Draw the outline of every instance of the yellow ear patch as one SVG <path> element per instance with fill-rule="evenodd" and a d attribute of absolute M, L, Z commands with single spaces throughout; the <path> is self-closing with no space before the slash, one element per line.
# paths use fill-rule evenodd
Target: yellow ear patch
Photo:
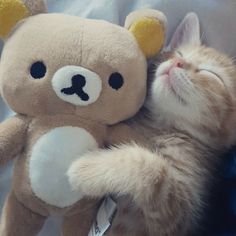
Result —
<path fill-rule="evenodd" d="M 138 42 L 143 52 L 146 56 L 147 57 L 151 57 L 156 55 L 160 50 L 163 47 L 165 38 L 164 28 L 160 21 L 157 21 L 159 20 L 153 18 L 143 17 L 143 18 L 135 22 L 130 26 L 129 31 L 134 35 Z"/>
<path fill-rule="evenodd" d="M 0 37 L 4 39 L 5 38 L 7 37 L 13 27 L 21 20 L 30 15 L 30 14 L 27 8 L 21 0 L 0 0 Z"/>

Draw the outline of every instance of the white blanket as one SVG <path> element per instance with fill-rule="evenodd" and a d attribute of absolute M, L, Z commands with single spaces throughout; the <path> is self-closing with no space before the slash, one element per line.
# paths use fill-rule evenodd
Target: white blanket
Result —
<path fill-rule="evenodd" d="M 123 24 L 127 14 L 133 10 L 140 8 L 144 8 L 148 7 L 162 10 L 167 16 L 169 22 L 168 31 L 168 39 L 177 25 L 187 12 L 194 11 L 200 16 L 202 31 L 202 39 L 209 45 L 218 49 L 222 50 L 232 56 L 236 56 L 236 0 L 48 0 L 49 10 L 51 12 L 64 12 L 68 14 L 77 15 L 90 18 L 104 19 L 117 24 Z M 0 169 L 0 207 L 2 204 L 8 189 L 11 173 L 11 165 Z M 39 236 L 54 236 L 59 235 L 58 220 L 50 219 Z M 0 120 L 3 120 L 11 114 L 11 111 L 6 107 L 0 98 Z"/>

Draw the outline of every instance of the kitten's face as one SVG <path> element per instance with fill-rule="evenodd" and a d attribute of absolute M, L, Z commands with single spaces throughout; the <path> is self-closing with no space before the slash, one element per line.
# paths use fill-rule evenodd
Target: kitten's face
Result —
<path fill-rule="evenodd" d="M 170 57 L 160 64 L 156 70 L 155 77 L 151 90 L 151 99 L 152 109 L 162 116 L 163 119 L 172 123 L 179 128 L 185 129 L 199 138 L 202 138 L 202 134 L 207 135 L 207 139 L 217 135 L 227 139 L 231 136 L 230 131 L 234 125 L 234 121 L 236 102 L 235 103 L 236 89 L 236 70 L 232 60 L 225 55 L 220 53 L 213 49 L 202 46 L 198 43 L 192 44 L 185 41 L 185 43 L 180 45 L 174 49 Z"/>
<path fill-rule="evenodd" d="M 190 122 L 203 123 L 214 120 L 218 118 L 219 123 L 226 111 L 230 108 L 232 101 L 232 97 L 234 90 L 236 78 L 236 74 L 234 74 L 234 67 L 231 61 L 225 56 L 212 49 L 201 46 L 191 46 L 180 48 L 174 52 L 170 58 L 159 65 L 155 75 L 155 79 L 152 88 L 153 99 L 158 108 L 170 115 L 179 117 Z"/>

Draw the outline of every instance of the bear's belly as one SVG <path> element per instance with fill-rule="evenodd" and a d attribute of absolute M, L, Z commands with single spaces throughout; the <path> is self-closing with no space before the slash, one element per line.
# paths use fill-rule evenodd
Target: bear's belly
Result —
<path fill-rule="evenodd" d="M 61 208 L 68 207 L 74 204 L 83 197 L 80 193 L 73 191 L 70 186 L 68 180 L 66 173 L 72 162 L 79 158 L 84 152 L 98 148 L 98 144 L 91 134 L 84 130 L 86 129 L 66 126 L 53 129 L 39 138 L 33 147 L 29 163 L 29 176 L 32 189 L 35 195 L 47 204 Z"/>

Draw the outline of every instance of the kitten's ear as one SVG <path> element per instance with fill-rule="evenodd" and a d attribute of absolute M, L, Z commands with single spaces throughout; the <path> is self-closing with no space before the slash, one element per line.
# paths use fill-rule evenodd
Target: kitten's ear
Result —
<path fill-rule="evenodd" d="M 200 26 L 199 19 L 196 13 L 188 13 L 180 24 L 177 28 L 171 40 L 169 47 L 172 51 L 173 50 L 181 46 L 188 45 L 199 45 L 201 44 L 200 35 Z"/>

